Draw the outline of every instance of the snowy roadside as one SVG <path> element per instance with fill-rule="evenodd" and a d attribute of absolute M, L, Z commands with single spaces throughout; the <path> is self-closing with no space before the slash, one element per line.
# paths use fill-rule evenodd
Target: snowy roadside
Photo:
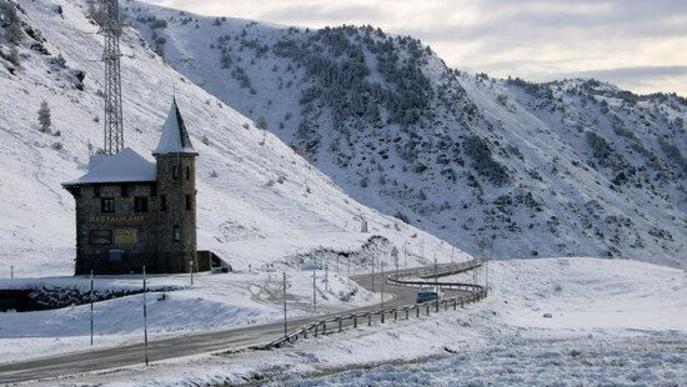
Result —
<path fill-rule="evenodd" d="M 158 275 L 148 277 L 148 287 L 154 291 L 148 294 L 148 324 L 150 337 L 154 340 L 175 336 L 265 323 L 281 319 L 283 315 L 281 307 L 282 294 L 281 271 L 238 272 L 223 274 L 195 273 L 193 287 L 189 275 Z M 28 312 L 8 312 L 0 314 L 0 344 L 3 348 L 0 363 L 17 361 L 62 353 L 117 346 L 141 342 L 143 335 L 142 294 L 135 294 L 95 303 L 94 311 L 95 331 L 94 347 L 90 347 L 90 305 L 86 304 L 51 310 Z M 315 270 L 319 314 L 365 306 L 378 302 L 378 298 L 342 274 Z M 287 295 L 290 319 L 312 314 L 312 270 L 303 271 L 287 268 Z M 56 287 L 60 289 L 75 288 L 87 294 L 90 284 L 88 277 L 57 277 L 8 281 L 0 281 L 0 287 L 13 286 L 17 288 L 29 286 Z M 119 290 L 140 291 L 143 282 L 140 275 L 110 277 L 96 277 L 95 291 Z M 179 290 L 154 293 L 155 288 L 175 288 Z"/>
<path fill-rule="evenodd" d="M 393 362 L 420 362 L 415 365 L 381 366 L 369 372 L 353 371 L 328 376 L 323 379 L 302 380 L 303 384 L 363 384 L 402 381 L 413 383 L 426 381 L 428 370 L 436 370 L 432 382 L 441 385 L 452 379 L 467 383 L 542 384 L 560 380 L 565 382 L 606 381 L 613 383 L 676 384 L 687 372 L 687 279 L 683 271 L 639 262 L 580 258 L 524 260 L 490 263 L 490 280 L 495 292 L 485 302 L 454 312 L 447 312 L 420 320 L 403 321 L 372 328 L 364 327 L 341 334 L 298 342 L 293 347 L 266 352 L 249 352 L 230 355 L 208 355 L 157 363 L 147 369 L 138 366 L 107 373 L 102 372 L 61 380 L 64 385 L 101 383 L 105 385 L 177 385 L 239 383 L 254 381 L 291 382 L 297 385 L 303 375 L 327 374 Z M 553 318 L 544 318 L 543 313 L 551 313 Z M 438 360 L 424 361 L 435 356 Z"/>

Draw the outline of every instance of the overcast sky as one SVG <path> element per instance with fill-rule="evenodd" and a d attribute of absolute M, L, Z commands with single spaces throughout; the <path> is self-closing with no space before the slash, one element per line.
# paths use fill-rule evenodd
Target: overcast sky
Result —
<path fill-rule="evenodd" d="M 672 91 L 687 97 L 687 0 L 374 0 L 265 0 L 257 1 L 235 0 L 146 0 L 154 3 L 212 16 L 230 16 L 290 25 L 317 27 L 346 24 L 379 26 L 387 32 L 413 35 L 428 44 L 452 67 L 473 72 L 484 72 L 498 77 L 517 76 L 531 80 L 548 80 L 574 76 L 593 77 L 610 81 L 635 92 Z"/>

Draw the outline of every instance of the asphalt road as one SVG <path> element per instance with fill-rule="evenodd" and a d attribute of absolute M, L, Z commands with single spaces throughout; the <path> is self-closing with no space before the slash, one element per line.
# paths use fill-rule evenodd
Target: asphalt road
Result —
<path fill-rule="evenodd" d="M 0 383 L 6 383 L 44 379 L 99 370 L 122 367 L 143 363 L 145 356 L 145 349 L 143 343 L 125 346 L 70 353 L 27 361 L 0 365 Z M 284 330 L 283 320 L 271 323 L 188 335 L 149 342 L 148 353 L 151 362 L 197 354 L 225 350 L 230 350 L 268 343 L 283 336 Z M 385 307 L 403 306 L 415 303 L 416 289 L 402 286 L 394 286 L 385 284 L 385 293 L 392 294 L 393 298 L 384 303 Z M 288 330 L 292 331 L 310 323 L 328 317 L 342 314 L 338 312 L 327 315 L 312 316 L 288 321 Z M 363 275 L 352 278 L 367 290 L 372 289 L 372 275 Z M 364 312 L 379 309 L 379 304 L 356 309 L 349 312 Z M 381 277 L 376 274 L 374 284 L 375 291 L 380 291 Z M 359 324 L 366 324 L 368 321 L 360 321 Z M 353 324 L 349 321 L 344 326 Z"/>

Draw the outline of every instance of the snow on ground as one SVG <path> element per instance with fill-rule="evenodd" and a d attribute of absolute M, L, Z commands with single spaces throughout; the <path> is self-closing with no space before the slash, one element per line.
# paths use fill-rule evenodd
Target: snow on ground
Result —
<path fill-rule="evenodd" d="M 173 70 L 154 54 L 134 29 L 126 28 L 122 40 L 122 79 L 126 145 L 150 160 L 174 94 L 199 156 L 198 161 L 198 248 L 215 252 L 243 274 L 200 278 L 196 287 L 171 293 L 164 303 L 154 304 L 151 310 L 151 328 L 157 335 L 180 333 L 266 321 L 276 318 L 280 303 L 264 295 L 275 289 L 265 285 L 277 280 L 279 273 L 271 273 L 273 264 L 290 263 L 294 297 L 306 299 L 312 273 L 295 270 L 296 257 L 323 248 L 342 251 L 358 251 L 372 235 L 382 236 L 400 251 L 406 246 L 410 265 L 417 265 L 436 250 L 441 261 L 449 261 L 450 245 L 399 220 L 359 204 L 284 143 Z M 83 175 L 90 155 L 102 144 L 102 62 L 102 37 L 95 32 L 99 29 L 85 18 L 85 2 L 78 0 L 38 0 L 26 5 L 22 21 L 45 37 L 44 45 L 51 55 L 44 55 L 30 49 L 28 39 L 19 50 L 23 66 L 13 75 L 0 65 L 0 161 L 0 196 L 7 200 L 0 201 L 0 277 L 9 280 L 13 266 L 15 284 L 72 281 L 68 279 L 45 279 L 41 277 L 70 276 L 74 272 L 75 202 L 61 184 Z M 22 313 L 0 313 L 0 362 L 84 348 L 88 341 L 87 305 L 55 311 Z M 140 305 L 140 295 L 99 303 L 96 309 L 97 321 L 111 319 L 111 324 L 96 323 L 97 345 L 111 345 L 136 339 L 141 322 L 134 305 Z M 338 310 L 370 302 L 364 291 L 347 281 L 331 278 L 335 292 L 322 305 Z M 47 101 L 53 114 L 51 133 L 40 133 L 35 116 L 41 101 Z M 78 90 L 69 71 L 84 70 L 83 90 Z M 66 60 L 66 68 L 54 65 L 59 53 Z M 456 261 L 470 258 L 467 254 L 457 250 Z M 360 233 L 363 218 L 367 222 L 369 233 Z M 339 293 L 356 295 L 349 300 L 340 300 Z M 363 269 L 354 263 L 353 272 Z M 178 281 L 173 276 L 163 281 Z M 62 14 L 55 12 L 59 4 Z"/>
<path fill-rule="evenodd" d="M 451 311 L 418 320 L 405 321 L 369 328 L 365 326 L 339 334 L 297 342 L 293 347 L 265 352 L 252 352 L 230 355 L 199 356 L 157 363 L 146 370 L 138 366 L 117 371 L 64 379 L 61 383 L 102 383 L 106 385 L 175 385 L 237 383 L 255 381 L 297 385 L 393 385 L 398 383 L 432 385 L 566 385 L 589 384 L 680 385 L 687 374 L 687 275 L 680 270 L 626 260 L 577 259 L 562 259 L 521 260 L 489 263 L 489 279 L 493 292 L 485 301 L 455 312 Z M 552 313 L 552 319 L 543 318 L 544 313 Z"/>
<path fill-rule="evenodd" d="M 194 276 L 194 285 L 190 286 L 190 275 L 149 275 L 147 285 L 153 292 L 148 294 L 148 324 L 150 336 L 154 339 L 196 332 L 264 323 L 282 319 L 282 271 L 261 271 L 215 274 L 198 272 Z M 14 312 L 0 313 L 0 345 L 4 348 L 0 362 L 16 361 L 44 355 L 90 349 L 90 304 L 51 310 L 18 313 Z M 141 342 L 143 322 L 142 315 L 143 294 L 136 294 L 95 303 L 94 310 L 95 332 L 94 347 L 99 348 Z M 338 274 L 315 269 L 318 309 L 318 314 L 365 306 L 378 302 L 379 298 L 342 274 Z M 304 271 L 287 268 L 287 299 L 290 318 L 312 314 L 312 270 Z M 0 288 L 44 287 L 49 288 L 77 288 L 87 295 L 90 288 L 90 279 L 85 276 L 0 281 Z M 142 279 L 141 275 L 96 277 L 95 292 L 107 290 L 142 290 Z M 181 290 L 154 292 L 162 288 L 177 288 Z"/>

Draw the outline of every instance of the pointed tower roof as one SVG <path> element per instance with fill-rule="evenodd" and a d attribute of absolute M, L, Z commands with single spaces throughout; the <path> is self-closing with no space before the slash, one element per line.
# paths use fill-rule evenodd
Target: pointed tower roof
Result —
<path fill-rule="evenodd" d="M 171 154 L 198 154 L 194 149 L 191 143 L 190 137 L 186 128 L 175 98 L 174 97 L 167 119 L 162 128 L 162 132 L 160 141 L 157 147 L 152 155 Z"/>

